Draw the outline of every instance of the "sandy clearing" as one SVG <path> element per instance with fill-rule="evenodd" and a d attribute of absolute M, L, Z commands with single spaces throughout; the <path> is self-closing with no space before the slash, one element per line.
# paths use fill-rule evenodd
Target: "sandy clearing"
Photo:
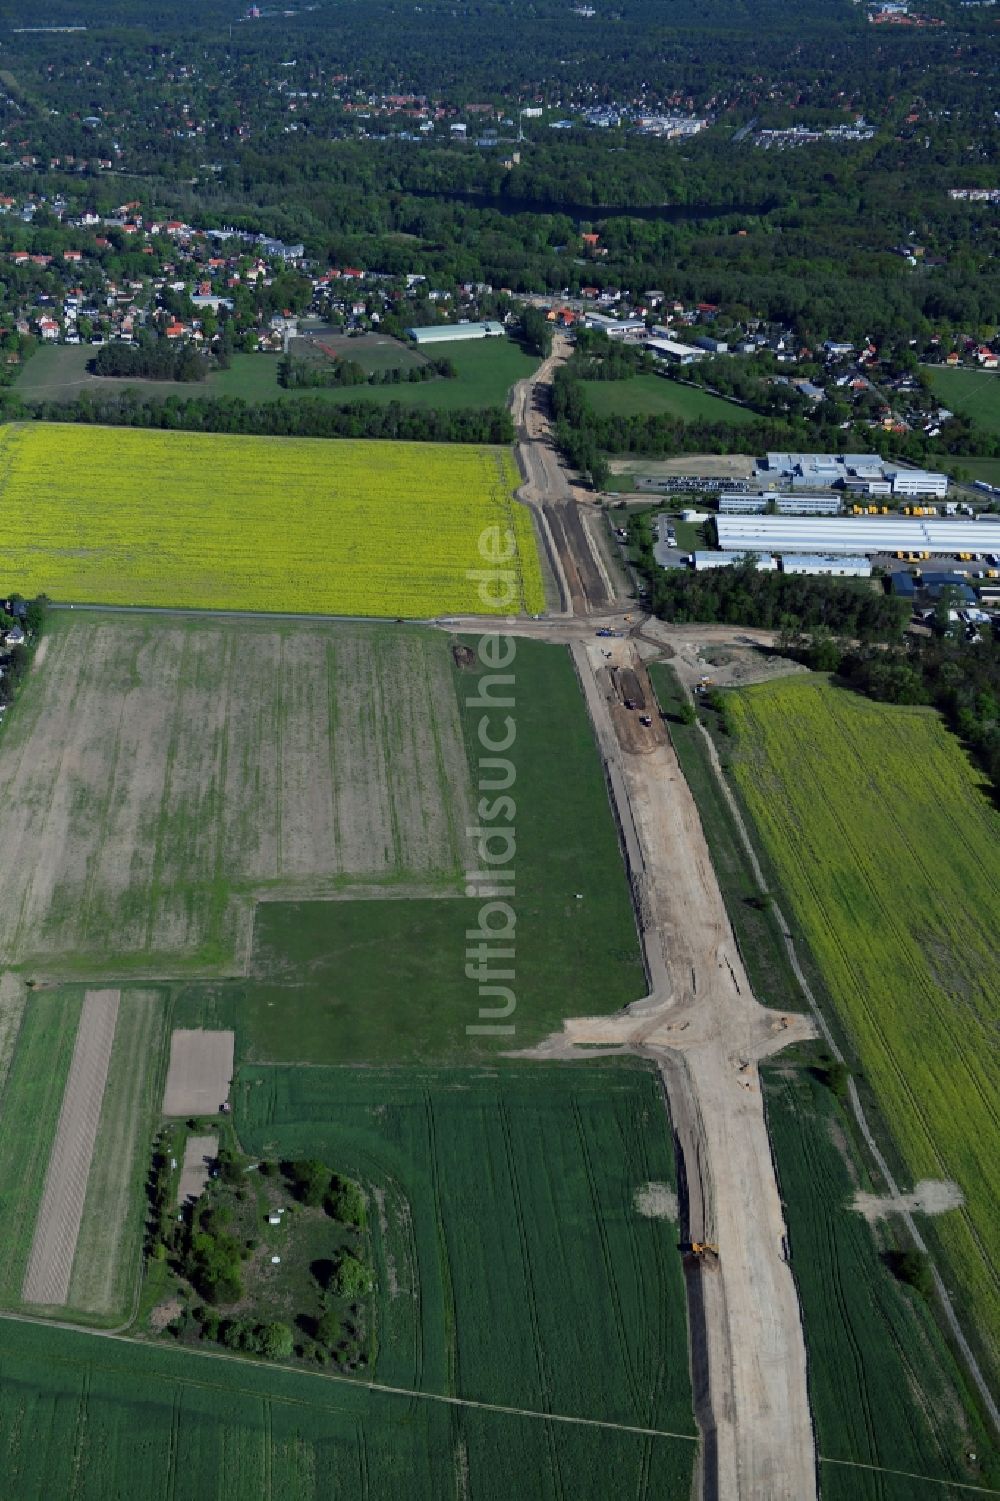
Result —
<path fill-rule="evenodd" d="M 752 475 L 755 459 L 747 455 L 705 454 L 690 454 L 668 459 L 656 460 L 623 457 L 609 460 L 609 467 L 612 473 L 618 474 L 627 473 L 651 477 L 664 476 L 672 477 L 689 475 L 698 477 L 731 479 L 748 478 Z"/>
<path fill-rule="evenodd" d="M 213 1134 L 187 1137 L 181 1169 L 176 1202 L 179 1207 L 191 1200 L 196 1200 L 202 1193 L 209 1179 L 210 1167 L 218 1154 L 218 1138 Z"/>
<path fill-rule="evenodd" d="M 121 997 L 117 990 L 93 990 L 86 993 L 36 1224 L 32 1247 L 22 1287 L 22 1301 L 35 1304 L 62 1305 L 67 1302 L 71 1273 L 84 1205 Z"/>
<path fill-rule="evenodd" d="M 171 1036 L 170 1059 L 164 1094 L 162 1113 L 166 1116 L 193 1116 L 218 1114 L 222 1103 L 227 1101 L 233 1074 L 234 1054 L 234 1034 L 231 1030 L 175 1029 Z"/>
<path fill-rule="evenodd" d="M 890 1195 L 880 1196 L 861 1191 L 856 1192 L 850 1207 L 860 1213 L 871 1223 L 897 1213 L 920 1213 L 935 1216 L 963 1206 L 964 1196 L 960 1187 L 952 1181 L 927 1179 L 919 1181 L 911 1192 L 895 1196 Z"/>
<path fill-rule="evenodd" d="M 679 1213 L 678 1198 L 676 1193 L 669 1185 L 658 1182 L 649 1182 L 637 1189 L 633 1199 L 634 1207 L 639 1214 L 647 1218 L 677 1222 Z"/>

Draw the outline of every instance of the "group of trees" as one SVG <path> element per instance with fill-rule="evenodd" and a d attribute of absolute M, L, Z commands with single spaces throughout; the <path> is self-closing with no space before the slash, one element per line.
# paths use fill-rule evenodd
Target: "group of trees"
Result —
<path fill-rule="evenodd" d="M 307 397 L 254 403 L 235 397 L 146 397 L 132 388 L 117 394 L 84 392 L 72 402 L 22 402 L 8 398 L 0 407 L 4 420 L 38 420 L 158 429 L 326 438 L 382 438 L 411 441 L 510 444 L 515 434 L 508 410 L 497 407 L 444 410 L 411 407 L 395 400 L 384 405 L 358 399 L 341 405 Z"/>
<path fill-rule="evenodd" d="M 173 342 L 165 339 L 145 340 L 137 345 L 118 343 L 107 343 L 99 348 L 92 362 L 93 373 L 97 376 L 192 383 L 204 380 L 210 368 L 209 361 L 189 341 Z"/>
<path fill-rule="evenodd" d="M 364 1362 L 362 1302 L 374 1291 L 374 1271 L 365 1255 L 366 1199 L 359 1184 L 334 1172 L 319 1159 L 264 1160 L 252 1165 L 235 1149 L 221 1147 L 208 1188 L 180 1219 L 175 1218 L 173 1192 L 178 1144 L 176 1128 L 166 1128 L 156 1141 L 148 1184 L 147 1254 L 168 1264 L 204 1303 L 187 1303 L 170 1327 L 175 1337 L 214 1340 L 232 1350 L 278 1360 L 310 1351 L 323 1361 L 331 1357 L 353 1369 Z M 313 1278 L 320 1300 L 319 1313 L 311 1312 L 306 1298 L 294 1322 L 306 1337 L 306 1344 L 297 1344 L 293 1326 L 255 1316 L 252 1307 L 254 1291 L 246 1266 L 259 1247 L 254 1231 L 259 1210 L 247 1179 L 250 1168 L 264 1181 L 279 1179 L 283 1190 L 294 1202 L 283 1210 L 293 1237 L 297 1210 L 321 1210 L 343 1228 L 335 1255 L 312 1263 Z M 239 1301 L 242 1308 L 231 1318 L 220 1310 Z M 266 1201 L 276 1202 L 271 1190 Z"/>
<path fill-rule="evenodd" d="M 759 571 L 752 561 L 731 567 L 701 572 L 658 568 L 648 573 L 651 609 L 661 618 L 676 623 L 699 622 L 755 626 L 767 629 L 792 629 L 804 632 L 827 631 L 831 636 L 872 641 L 899 641 L 909 610 L 893 597 L 856 588 L 841 580 Z"/>
<path fill-rule="evenodd" d="M 398 366 L 368 372 L 359 362 L 341 358 L 333 360 L 306 360 L 285 356 L 279 361 L 277 377 L 279 386 L 286 389 L 350 387 L 367 384 L 372 386 L 422 383 L 440 378 L 450 379 L 457 378 L 457 369 L 451 359 L 440 357 L 405 369 Z"/>

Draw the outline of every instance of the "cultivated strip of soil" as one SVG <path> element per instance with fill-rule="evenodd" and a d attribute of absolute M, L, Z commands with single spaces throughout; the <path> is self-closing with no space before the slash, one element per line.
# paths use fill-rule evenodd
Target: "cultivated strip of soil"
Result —
<path fill-rule="evenodd" d="M 86 994 L 37 1220 L 32 1248 L 22 1288 L 22 1298 L 27 1303 L 61 1305 L 66 1303 L 117 1021 L 120 996 L 119 990 L 94 990 Z"/>

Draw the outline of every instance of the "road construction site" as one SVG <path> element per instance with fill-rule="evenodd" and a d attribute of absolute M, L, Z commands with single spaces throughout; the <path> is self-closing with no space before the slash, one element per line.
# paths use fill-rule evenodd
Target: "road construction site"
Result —
<path fill-rule="evenodd" d="M 566 1019 L 561 1031 L 534 1049 L 533 1056 L 565 1059 L 626 1050 L 655 1060 L 663 1080 L 678 1147 L 682 1229 L 688 1247 L 687 1279 L 696 1411 L 702 1436 L 699 1494 L 707 1498 L 763 1497 L 801 1501 L 816 1495 L 816 1459 L 807 1388 L 805 1345 L 797 1296 L 786 1256 L 786 1232 L 766 1128 L 757 1069 L 762 1058 L 816 1033 L 809 1017 L 771 1012 L 756 1001 L 738 952 L 695 805 L 658 712 L 644 657 L 672 653 L 671 634 L 655 622 L 638 622 L 616 592 L 590 523 L 599 521 L 593 506 L 561 468 L 546 411 L 552 371 L 566 355 L 565 341 L 557 340 L 551 357 L 514 394 L 524 501 L 533 508 L 562 600 L 561 618 L 506 628 L 569 643 L 605 767 L 628 868 L 647 971 L 648 995 L 615 1016 Z"/>

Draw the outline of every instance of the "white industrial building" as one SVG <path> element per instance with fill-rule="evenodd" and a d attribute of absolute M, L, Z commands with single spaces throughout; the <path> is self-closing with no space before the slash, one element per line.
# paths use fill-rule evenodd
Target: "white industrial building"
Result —
<path fill-rule="evenodd" d="M 742 564 L 749 555 L 759 571 L 766 572 L 776 571 L 777 565 L 775 558 L 767 553 L 754 553 L 752 549 L 741 551 L 697 551 L 692 554 L 693 565 L 696 571 L 704 571 Z"/>
<path fill-rule="evenodd" d="M 659 337 L 650 337 L 645 342 L 645 346 L 654 356 L 668 363 L 678 365 L 687 365 L 706 357 L 706 351 L 671 339 Z"/>
<path fill-rule="evenodd" d="M 605 334 L 610 339 L 636 341 L 641 340 L 647 332 L 646 321 L 642 318 L 617 319 L 597 312 L 588 312 L 582 318 L 583 327 Z"/>
<path fill-rule="evenodd" d="M 948 475 L 922 470 L 886 470 L 886 478 L 891 480 L 894 495 L 911 496 L 944 496 L 948 493 Z"/>
<path fill-rule="evenodd" d="M 984 521 L 943 518 L 912 518 L 897 516 L 841 517 L 793 517 L 777 515 L 741 516 L 717 516 L 716 521 L 719 548 L 729 551 L 761 549 L 770 552 L 874 555 L 904 551 L 951 557 L 961 553 L 978 554 L 1000 550 L 1000 525 Z"/>
<path fill-rule="evenodd" d="M 503 337 L 507 334 L 504 325 L 495 321 L 472 321 L 449 324 L 438 324 L 425 327 L 408 328 L 406 332 L 418 346 L 463 340 L 475 340 L 493 337 Z"/>
<path fill-rule="evenodd" d="M 781 559 L 782 572 L 788 574 L 823 575 L 841 577 L 870 578 L 872 573 L 872 566 L 869 560 L 862 556 L 835 556 L 812 554 L 784 554 Z"/>
<path fill-rule="evenodd" d="M 839 515 L 842 504 L 840 497 L 835 495 L 806 495 L 767 491 L 757 494 L 749 494 L 742 492 L 723 492 L 719 499 L 719 513 L 725 515 L 754 514 L 764 514 L 772 503 L 779 514 L 822 515 Z"/>
<path fill-rule="evenodd" d="M 884 460 L 877 454 L 850 454 L 798 453 L 769 451 L 756 466 L 757 477 L 773 484 L 776 480 L 793 488 L 826 488 L 841 487 L 871 495 L 944 496 L 948 490 L 948 476 L 931 471 L 901 468 Z"/>

